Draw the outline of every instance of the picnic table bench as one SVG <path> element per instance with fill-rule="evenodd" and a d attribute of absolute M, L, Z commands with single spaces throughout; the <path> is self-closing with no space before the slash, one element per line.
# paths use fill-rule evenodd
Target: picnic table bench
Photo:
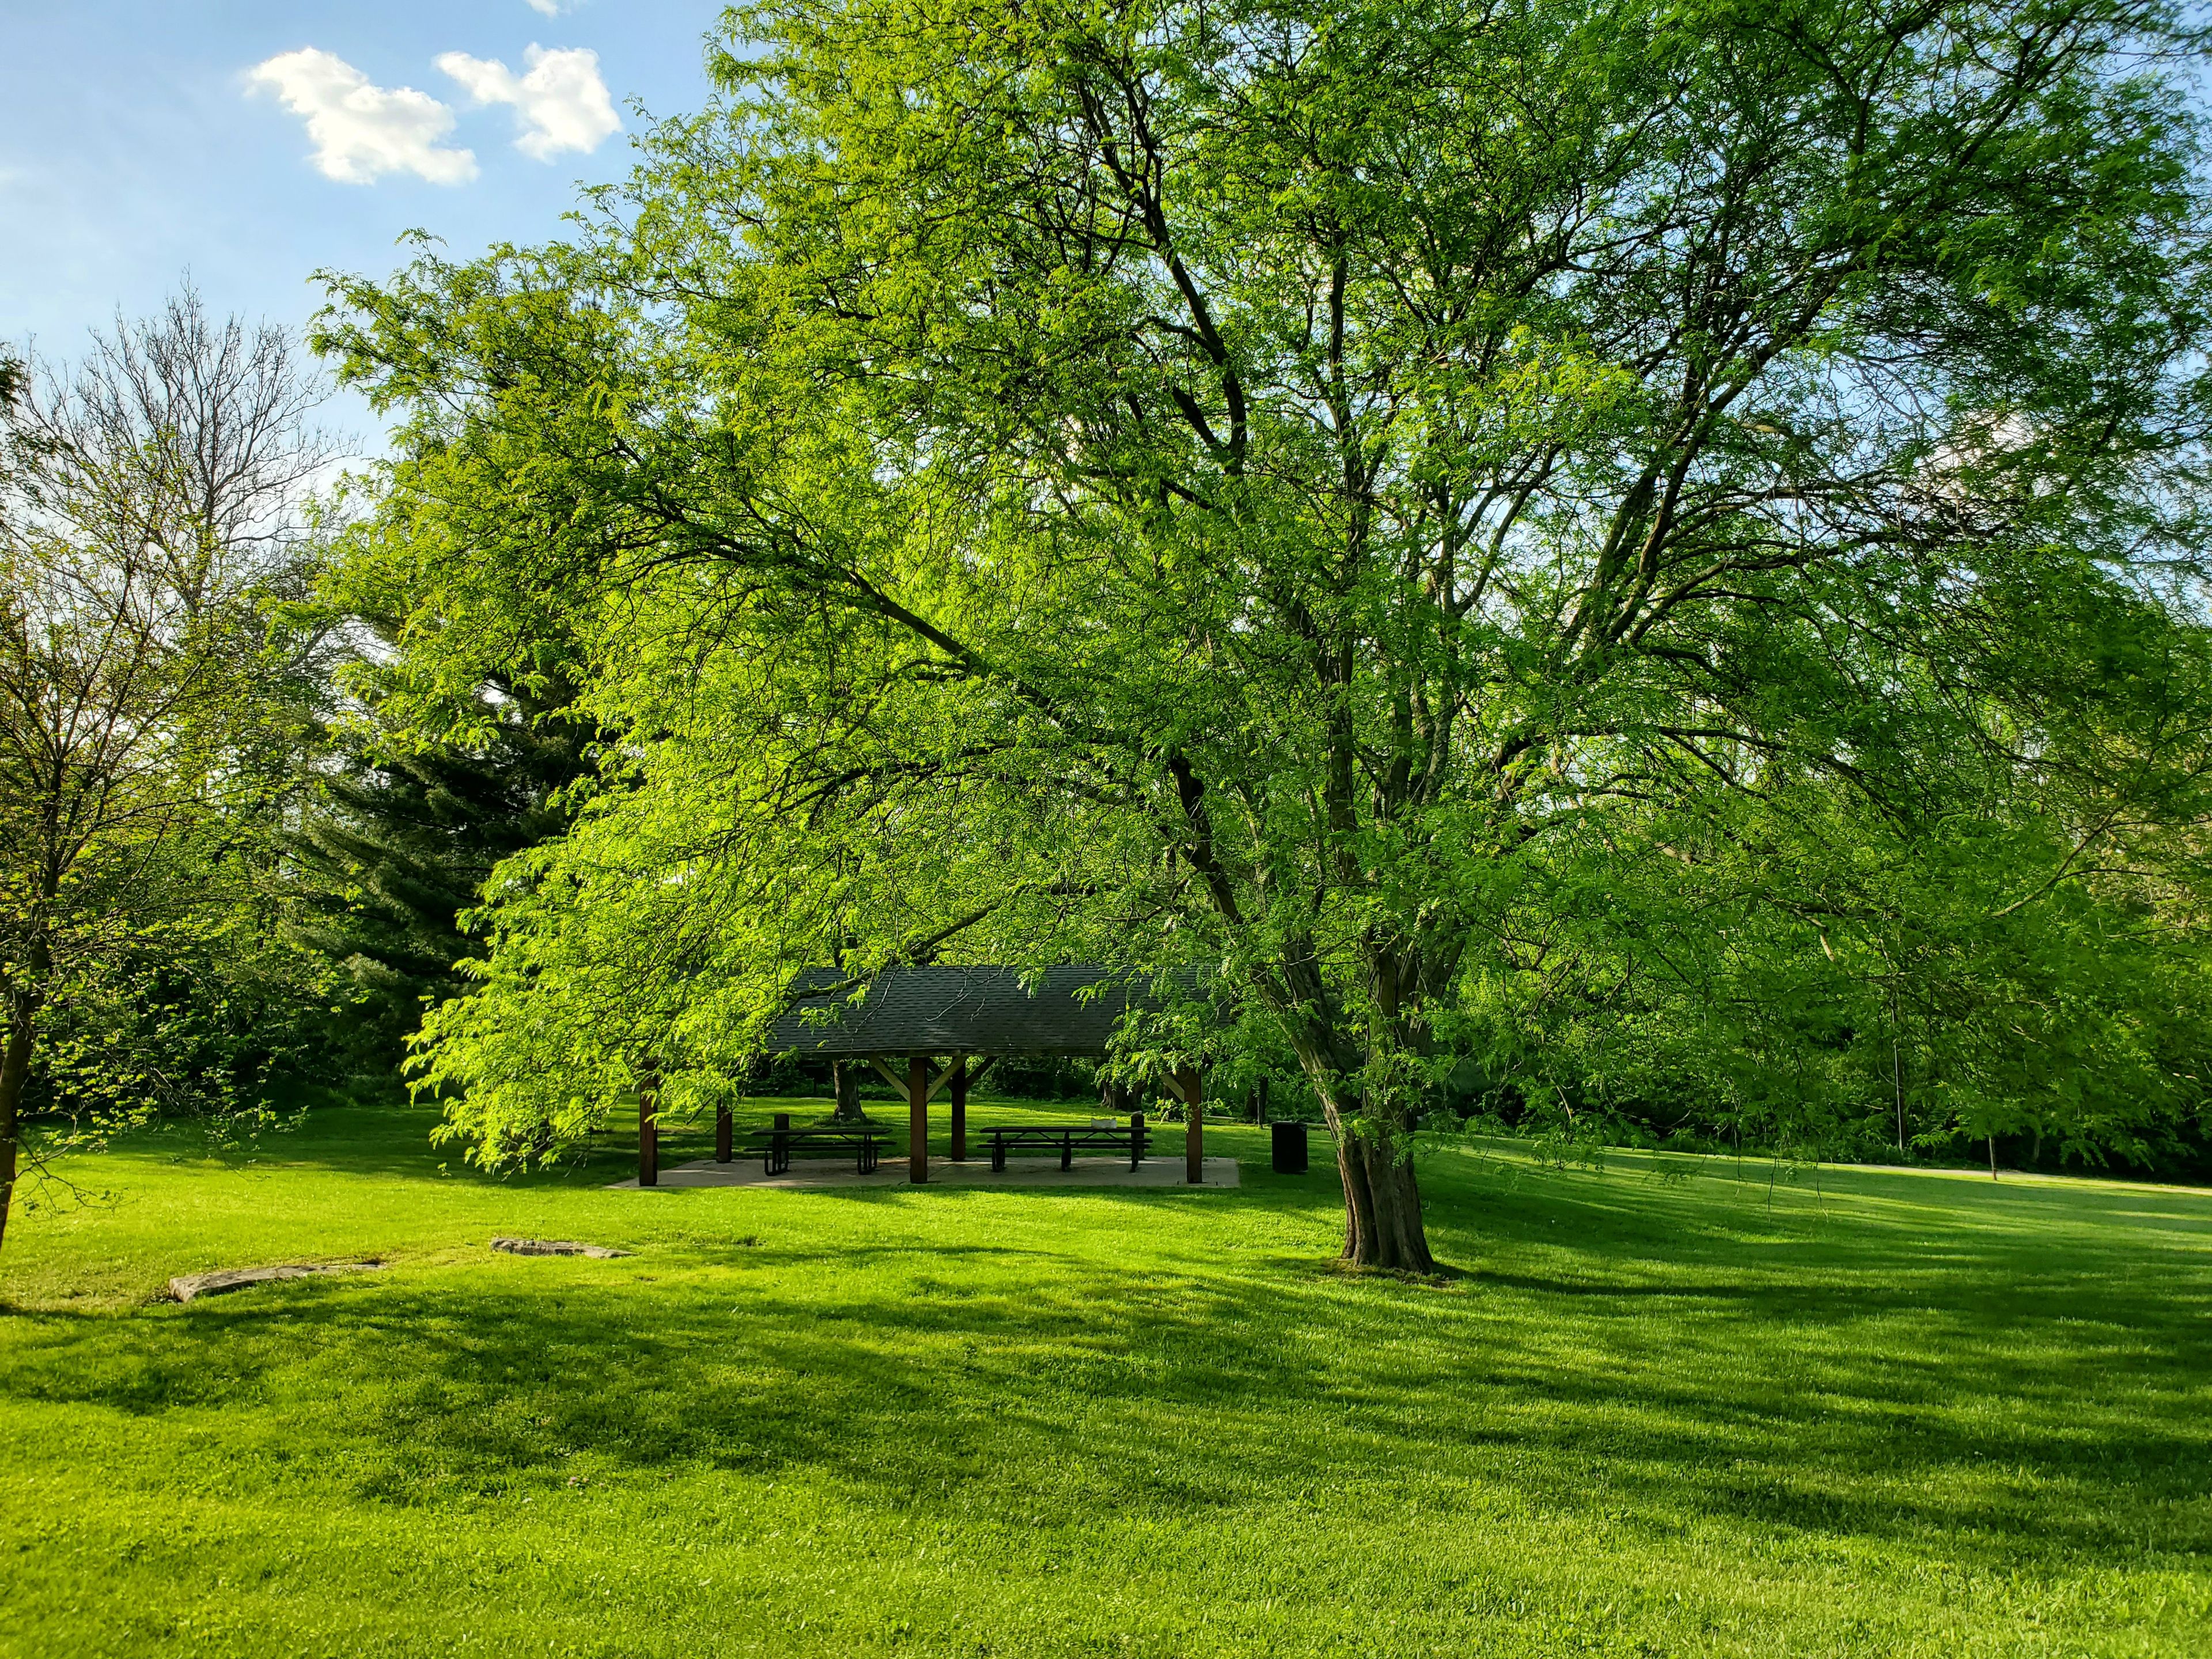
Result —
<path fill-rule="evenodd" d="M 876 1127 L 837 1127 L 819 1126 L 799 1128 L 776 1127 L 757 1133 L 741 1150 L 748 1156 L 763 1156 L 764 1173 L 770 1176 L 788 1173 L 793 1155 L 854 1155 L 857 1173 L 866 1174 L 878 1169 L 880 1147 L 887 1137 Z"/>
<path fill-rule="evenodd" d="M 1059 1150 L 1062 1170 L 1070 1170 L 1077 1150 L 1110 1151 L 1127 1155 L 1133 1171 L 1144 1158 L 1150 1134 L 1139 1112 L 1122 1124 L 1113 1120 L 1094 1120 L 1085 1125 L 995 1127 L 974 1131 L 990 1143 L 991 1169 L 995 1172 L 1004 1172 L 1009 1151 L 1029 1147 Z"/>

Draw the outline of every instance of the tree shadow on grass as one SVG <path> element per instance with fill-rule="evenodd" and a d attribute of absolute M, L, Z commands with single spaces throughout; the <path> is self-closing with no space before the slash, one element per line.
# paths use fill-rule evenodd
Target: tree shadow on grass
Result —
<path fill-rule="evenodd" d="M 1603 1510 L 1665 1531 L 1705 1518 L 1905 1546 L 1993 1568 L 2063 1559 L 2117 1565 L 2204 1545 L 2204 1345 L 2192 1326 L 2203 1287 L 2120 1278 L 2089 1291 L 2080 1261 L 2020 1293 L 2020 1261 L 1954 1241 L 1936 1267 L 1852 1237 L 1770 1273 L 1712 1277 L 1716 1237 L 1666 1212 L 1560 1246 L 1553 1223 L 1574 1205 L 1554 1192 L 1546 1215 L 1495 1203 L 1484 1211 L 1483 1267 L 1449 1292 L 1239 1261 L 1116 1261 L 1042 1243 L 915 1243 L 750 1253 L 744 1267 L 672 1246 L 631 1263 L 557 1264 L 530 1283 L 450 1267 L 372 1281 L 307 1281 L 121 1320 L 38 1316 L 0 1373 L 0 1400 L 91 1404 L 137 1418 L 309 1396 L 303 1436 L 338 1449 L 357 1499 L 403 1505 L 580 1479 L 635 1480 L 667 1470 L 818 1473 L 866 1504 L 1019 1522 L 1044 1490 L 1089 1512 L 1267 1510 L 1320 1486 L 1351 1516 L 1453 1506 L 1493 1488 L 1566 1516 Z M 1113 1191 L 1079 1194 L 1144 1224 L 1165 1199 Z"/>
<path fill-rule="evenodd" d="M 1284 1236 L 1334 1202 L 1334 1176 L 1263 1177 L 1231 1194 L 1063 1188 L 987 1197 L 869 1188 L 810 1195 L 855 1218 L 834 1243 L 733 1249 L 704 1236 L 665 1239 L 630 1262 L 400 1267 L 371 1279 L 305 1281 L 131 1316 L 25 1314 L 0 1356 L 0 1405 L 93 1406 L 152 1425 L 175 1413 L 220 1413 L 224 1425 L 179 1455 L 236 1459 L 242 1480 L 281 1486 L 315 1467 L 362 1503 L 435 1505 L 470 1494 L 690 1471 L 738 1478 L 792 1469 L 822 1475 L 861 1504 L 1020 1526 L 1046 1502 L 1066 1514 L 1271 1515 L 1319 1488 L 1351 1519 L 1387 1530 L 1404 1514 L 1474 1506 L 1498 1493 L 1565 1517 L 1602 1516 L 1668 1534 L 1702 1521 L 1884 1544 L 1972 1565 L 2138 1565 L 2147 1551 L 2205 1547 L 2208 1348 L 2203 1206 L 2185 1196 L 2150 1205 L 2146 1229 L 2113 1224 L 2143 1209 L 2142 1195 L 1959 1195 L 1955 1183 L 1839 1184 L 1829 1211 L 1766 1207 L 1752 1191 L 1557 1172 L 1442 1169 L 1425 1179 L 1434 1238 L 1469 1275 L 1443 1290 L 1334 1273 L 1322 1227 L 1310 1260 L 1282 1255 Z M 391 1149 L 389 1123 L 331 1138 L 323 1163 L 424 1173 Z"/>

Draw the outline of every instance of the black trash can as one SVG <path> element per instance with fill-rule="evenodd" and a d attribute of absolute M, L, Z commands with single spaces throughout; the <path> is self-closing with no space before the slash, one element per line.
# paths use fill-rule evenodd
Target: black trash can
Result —
<path fill-rule="evenodd" d="M 1307 1172 L 1309 1164 L 1308 1126 L 1302 1122 L 1279 1122 L 1272 1126 L 1273 1170 L 1277 1173 L 1295 1174 Z"/>

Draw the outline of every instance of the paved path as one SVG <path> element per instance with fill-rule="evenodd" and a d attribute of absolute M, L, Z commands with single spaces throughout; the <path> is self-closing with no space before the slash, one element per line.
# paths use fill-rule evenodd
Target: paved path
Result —
<path fill-rule="evenodd" d="M 958 1164 L 933 1156 L 931 1161 L 929 1186 L 987 1188 L 1152 1188 L 1188 1189 L 1182 1156 L 1150 1158 L 1132 1171 L 1126 1158 L 1076 1158 L 1071 1170 L 1061 1170 L 1057 1155 L 1036 1158 L 1009 1158 L 1006 1171 L 994 1174 L 987 1158 Z M 905 1158 L 885 1158 L 877 1170 L 864 1176 L 854 1171 L 850 1159 L 794 1160 L 787 1175 L 764 1176 L 758 1157 L 723 1164 L 706 1158 L 661 1169 L 659 1188 L 747 1187 L 781 1188 L 827 1188 L 910 1185 Z M 1239 1187 L 1238 1163 L 1232 1158 L 1207 1158 L 1203 1163 L 1206 1189 Z M 636 1188 L 635 1178 L 612 1184 L 618 1188 Z"/>

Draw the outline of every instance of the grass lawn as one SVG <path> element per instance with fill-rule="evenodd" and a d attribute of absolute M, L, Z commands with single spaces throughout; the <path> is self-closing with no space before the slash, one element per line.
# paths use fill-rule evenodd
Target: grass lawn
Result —
<path fill-rule="evenodd" d="M 1334 1177 L 1270 1176 L 1259 1131 L 1210 1125 L 1207 1149 L 1245 1160 L 1238 1192 L 605 1190 L 631 1168 L 617 1150 L 576 1175 L 502 1181 L 441 1166 L 418 1110 L 326 1110 L 250 1161 L 216 1162 L 185 1136 L 152 1137 L 71 1172 L 108 1197 L 18 1214 L 0 1272 L 0 1654 L 71 1655 L 2212 1655 L 2212 1194 L 2089 1182 L 1835 1170 L 1769 1185 L 1767 1166 L 1614 1157 L 1600 1173 L 1456 1149 L 1425 1159 L 1432 1242 L 1462 1275 L 1434 1286 L 1339 1275 Z M 276 1285 L 181 1307 L 149 1300 L 173 1273 L 355 1254 L 384 1256 L 386 1271 Z M 512 1259 L 485 1248 L 503 1232 L 622 1244 L 629 1260 Z"/>

